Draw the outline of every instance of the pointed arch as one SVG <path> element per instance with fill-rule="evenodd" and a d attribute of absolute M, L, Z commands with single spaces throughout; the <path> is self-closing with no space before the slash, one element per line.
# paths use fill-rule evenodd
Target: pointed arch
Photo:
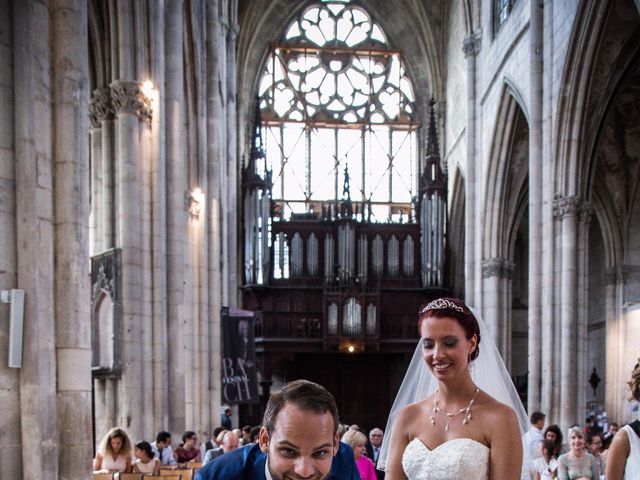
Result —
<path fill-rule="evenodd" d="M 515 198 L 510 198 L 509 191 L 509 179 L 513 172 L 510 164 L 514 140 L 520 122 L 524 122 L 528 125 L 525 112 L 522 106 L 522 95 L 514 88 L 512 83 L 505 80 L 495 125 L 493 138 L 489 156 L 485 187 L 484 208 L 485 216 L 482 253 L 484 259 L 498 258 L 509 259 L 512 252 L 512 245 L 518 225 L 517 218 L 522 215 L 522 208 L 516 206 L 522 203 L 523 194 L 526 208 L 527 176 L 523 174 L 518 178 L 518 184 L 515 188 Z"/>

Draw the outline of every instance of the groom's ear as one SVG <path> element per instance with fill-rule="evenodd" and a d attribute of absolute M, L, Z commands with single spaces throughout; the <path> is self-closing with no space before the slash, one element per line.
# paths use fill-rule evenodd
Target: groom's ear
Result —
<path fill-rule="evenodd" d="M 339 443 L 340 439 L 339 434 L 340 433 L 336 432 L 333 444 L 333 456 L 334 456 L 338 453 L 339 447 Z"/>
<path fill-rule="evenodd" d="M 267 453 L 268 452 L 269 440 L 269 435 L 267 429 L 264 427 L 262 427 L 259 433 L 259 444 L 260 448 L 263 453 Z"/>

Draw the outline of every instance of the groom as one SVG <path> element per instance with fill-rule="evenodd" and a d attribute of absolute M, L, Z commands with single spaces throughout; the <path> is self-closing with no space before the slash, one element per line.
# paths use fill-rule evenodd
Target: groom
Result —
<path fill-rule="evenodd" d="M 322 386 L 306 380 L 296 380 L 285 385 L 280 392 L 272 394 L 267 404 L 259 437 L 259 444 L 252 444 L 223 455 L 201 468 L 196 475 L 196 480 L 282 480 L 286 478 L 312 478 L 322 480 L 359 480 L 360 476 L 355 464 L 353 452 L 350 446 L 340 442 L 337 432 L 339 422 L 337 408 L 333 396 Z"/>

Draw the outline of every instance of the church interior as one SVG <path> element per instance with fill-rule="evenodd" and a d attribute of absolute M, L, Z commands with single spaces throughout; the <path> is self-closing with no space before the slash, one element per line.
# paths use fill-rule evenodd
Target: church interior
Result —
<path fill-rule="evenodd" d="M 0 0 L 0 405 L 0 478 L 88 479 L 97 442 L 114 425 L 125 429 L 131 438 L 152 441 L 161 429 L 178 438 L 189 429 L 205 439 L 219 422 L 222 407 L 231 404 L 235 425 L 259 424 L 268 395 L 290 380 L 305 378 L 322 384 L 335 396 L 343 422 L 382 428 L 418 339 L 417 314 L 423 303 L 444 296 L 461 298 L 485 320 L 527 411 L 541 411 L 565 430 L 591 416 L 624 424 L 639 414 L 625 384 L 640 353 L 640 0 Z M 223 326 L 229 312 L 249 313 L 257 394 L 249 403 L 223 385 Z"/>

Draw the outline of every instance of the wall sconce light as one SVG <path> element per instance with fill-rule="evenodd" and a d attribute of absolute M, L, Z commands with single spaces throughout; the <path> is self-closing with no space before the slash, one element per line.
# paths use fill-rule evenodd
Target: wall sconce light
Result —
<path fill-rule="evenodd" d="M 200 212 L 204 205 L 204 193 L 198 188 L 197 188 L 191 192 L 188 198 L 187 209 L 193 218 L 199 218 Z"/>
<path fill-rule="evenodd" d="M 152 81 L 151 80 L 147 80 L 143 82 L 141 86 L 141 90 L 144 95 L 149 98 L 153 97 L 154 90 L 154 86 Z"/>
<path fill-rule="evenodd" d="M 355 346 L 353 345 L 349 345 L 347 349 L 349 353 L 354 353 L 355 349 Z"/>

